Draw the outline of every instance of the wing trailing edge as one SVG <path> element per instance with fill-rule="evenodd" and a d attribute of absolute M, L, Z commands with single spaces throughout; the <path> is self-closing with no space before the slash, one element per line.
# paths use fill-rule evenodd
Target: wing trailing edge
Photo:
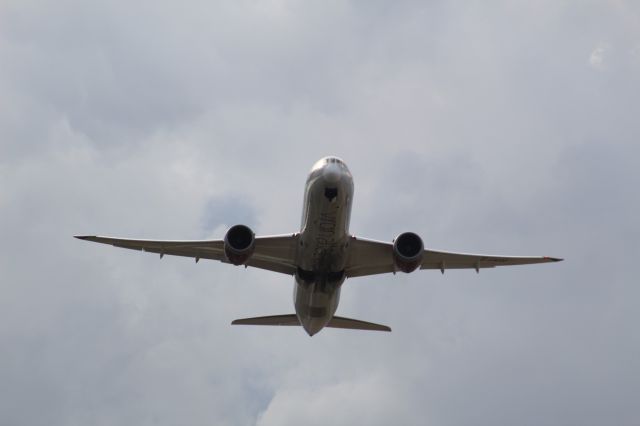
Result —
<path fill-rule="evenodd" d="M 500 266 L 526 265 L 532 264 L 558 262 L 564 259 L 546 256 L 500 256 L 484 254 L 475 254 L 440 251 L 429 249 L 424 249 L 420 269 L 435 269 L 443 272 L 448 269 L 474 269 L 478 271 L 483 268 L 492 268 Z M 345 272 L 348 278 L 397 272 L 393 257 L 393 243 L 365 239 L 352 236 L 349 243 L 348 262 Z"/>
<path fill-rule="evenodd" d="M 180 256 L 194 258 L 196 262 L 202 259 L 209 259 L 229 263 L 224 251 L 224 240 L 152 240 L 119 238 L 89 235 L 76 235 L 77 239 L 110 245 L 117 247 L 159 254 L 161 259 L 166 255 Z M 298 241 L 298 233 L 256 237 L 254 253 L 244 265 L 291 275 L 296 272 L 295 258 Z"/>

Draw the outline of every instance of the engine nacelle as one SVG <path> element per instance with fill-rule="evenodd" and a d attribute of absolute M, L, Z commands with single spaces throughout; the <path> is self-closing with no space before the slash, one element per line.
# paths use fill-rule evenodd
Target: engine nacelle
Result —
<path fill-rule="evenodd" d="M 424 246 L 421 238 L 417 234 L 410 232 L 406 232 L 397 236 L 394 241 L 393 248 L 393 257 L 395 269 L 407 273 L 411 272 L 418 268 L 422 264 Z"/>
<path fill-rule="evenodd" d="M 255 246 L 255 234 L 250 228 L 244 225 L 235 225 L 228 230 L 224 239 L 224 253 L 229 262 L 235 265 L 240 265 L 246 263 L 253 253 Z"/>

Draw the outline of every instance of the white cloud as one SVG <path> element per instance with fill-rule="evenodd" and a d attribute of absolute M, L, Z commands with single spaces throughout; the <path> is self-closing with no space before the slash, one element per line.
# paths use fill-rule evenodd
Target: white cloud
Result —
<path fill-rule="evenodd" d="M 379 425 L 388 424 L 391 418 L 398 424 L 408 425 L 428 424 L 425 414 L 427 407 L 420 407 L 421 414 L 418 418 L 410 409 L 415 402 L 415 396 L 410 395 L 399 380 L 387 377 L 379 372 L 369 372 L 364 376 L 318 387 L 286 388 L 278 391 L 265 411 L 260 416 L 257 422 L 258 426 L 281 425 L 279 426 L 306 424 L 312 426 L 330 423 L 334 425 L 352 425 L 356 424 Z"/>
<path fill-rule="evenodd" d="M 610 51 L 611 47 L 608 43 L 603 42 L 599 42 L 595 47 L 591 53 L 589 59 L 589 63 L 594 69 L 601 70 L 605 69 L 606 67 L 605 61 L 609 51 Z"/>

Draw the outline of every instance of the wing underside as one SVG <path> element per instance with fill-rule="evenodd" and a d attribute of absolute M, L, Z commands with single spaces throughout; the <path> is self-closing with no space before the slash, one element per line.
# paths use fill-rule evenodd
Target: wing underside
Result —
<path fill-rule="evenodd" d="M 180 256 L 194 258 L 196 262 L 202 259 L 210 259 L 228 263 L 224 251 L 224 240 L 181 241 L 173 240 L 152 240 L 130 239 L 96 236 L 75 236 L 80 239 L 130 249 L 160 254 L 160 258 L 166 255 Z M 298 237 L 298 233 L 272 236 L 256 237 L 254 252 L 245 265 L 292 275 L 296 272 L 295 259 Z"/>
<path fill-rule="evenodd" d="M 160 254 L 160 257 L 171 255 L 194 258 L 196 262 L 203 258 L 229 263 L 224 254 L 224 240 L 193 240 L 189 241 L 128 239 L 97 236 L 77 236 L 77 238 L 118 247 Z M 425 249 L 423 253 L 423 261 L 419 269 L 437 269 L 443 272 L 448 269 L 478 269 L 506 266 L 556 262 L 563 259 L 544 256 L 529 257 L 525 256 L 502 256 L 461 253 Z M 379 241 L 352 237 L 349 243 L 347 266 L 345 272 L 348 278 L 396 272 L 393 260 L 393 244 Z M 273 236 L 256 237 L 254 252 L 245 265 L 291 275 L 296 272 L 296 253 L 299 233 Z"/>
<path fill-rule="evenodd" d="M 459 253 L 426 249 L 423 253 L 423 259 L 420 269 L 437 269 L 443 272 L 447 269 L 473 269 L 492 268 L 498 266 L 506 266 L 556 262 L 563 259 L 541 256 L 532 257 L 526 256 L 496 256 L 492 255 Z M 393 260 L 393 244 L 385 242 L 352 237 L 349 246 L 349 255 L 346 271 L 347 277 L 355 277 L 396 272 Z"/>

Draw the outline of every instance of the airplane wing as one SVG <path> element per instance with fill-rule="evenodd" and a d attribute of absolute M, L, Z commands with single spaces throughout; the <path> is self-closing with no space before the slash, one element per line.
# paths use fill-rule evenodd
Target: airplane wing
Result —
<path fill-rule="evenodd" d="M 561 259 L 543 256 L 536 257 L 514 256 L 498 256 L 482 254 L 476 254 L 458 253 L 425 249 L 423 253 L 423 259 L 420 269 L 437 269 L 443 272 L 447 269 L 474 269 L 478 271 L 482 268 L 491 268 L 499 266 L 521 265 L 562 261 Z M 384 273 L 395 272 L 393 257 L 393 244 L 390 243 L 352 237 L 349 246 L 349 252 L 346 271 L 346 276 L 350 278 Z"/>
<path fill-rule="evenodd" d="M 224 240 L 185 241 L 167 240 L 169 241 L 153 240 L 127 239 L 97 236 L 75 236 L 79 239 L 112 245 L 118 247 L 160 254 L 161 259 L 164 255 L 171 255 L 195 258 L 196 262 L 202 259 L 211 259 L 229 263 L 224 254 Z M 296 272 L 295 260 L 298 238 L 298 233 L 272 236 L 256 237 L 254 252 L 245 265 L 291 275 Z"/>

